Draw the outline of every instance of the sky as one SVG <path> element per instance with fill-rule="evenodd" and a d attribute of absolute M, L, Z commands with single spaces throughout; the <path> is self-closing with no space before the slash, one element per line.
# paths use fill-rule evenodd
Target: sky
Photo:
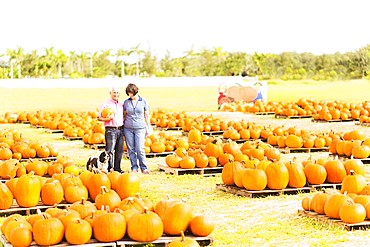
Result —
<path fill-rule="evenodd" d="M 366 0 L 221 0 L 189 0 L 185 1 L 171 0 L 59 0 L 1 0 L 0 9 L 0 54 L 5 54 L 7 49 L 24 48 L 26 53 L 37 50 L 39 55 L 47 48 L 62 49 L 66 54 L 70 51 L 81 52 L 93 52 L 110 49 L 115 52 L 119 49 L 129 50 L 138 45 L 140 50 L 149 51 L 161 59 L 168 51 L 171 57 L 184 56 L 192 47 L 196 53 L 204 48 L 212 50 L 220 46 L 224 52 L 268 53 L 295 52 L 310 52 L 316 55 L 351 52 L 370 44 L 369 9 L 370 1 Z"/>

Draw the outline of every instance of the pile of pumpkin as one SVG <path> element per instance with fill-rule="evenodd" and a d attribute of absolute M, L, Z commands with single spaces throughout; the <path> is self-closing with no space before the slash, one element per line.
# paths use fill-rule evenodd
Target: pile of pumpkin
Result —
<path fill-rule="evenodd" d="M 321 148 L 329 146 L 333 138 L 339 138 L 338 135 L 331 131 L 326 133 L 325 132 L 316 134 L 303 129 L 299 130 L 293 126 L 288 128 L 284 128 L 284 126 L 270 127 L 272 126 L 261 126 L 243 120 L 238 122 L 232 122 L 229 128 L 222 135 L 224 139 L 239 140 L 255 140 L 259 139 L 264 140 L 269 144 L 281 148 L 289 147 L 287 148 Z"/>
<path fill-rule="evenodd" d="M 194 128 L 189 133 L 187 142 L 185 141 L 181 142 L 174 152 L 166 157 L 165 161 L 168 166 L 172 168 L 176 168 L 191 169 L 196 167 L 199 168 L 223 166 L 230 161 L 237 161 L 245 163 L 248 165 L 257 163 L 257 161 L 262 161 L 266 159 L 271 160 L 280 160 L 280 151 L 273 147 L 258 140 L 256 141 L 247 141 L 241 145 L 230 139 L 225 143 L 221 138 L 217 138 L 213 136 L 202 135 L 198 129 Z"/>
<path fill-rule="evenodd" d="M 1 162 L 0 160 L 0 177 L 5 180 L 8 180 L 14 178 L 18 178 L 25 174 L 32 172 L 36 175 L 42 177 L 46 175 L 51 176 L 55 174 L 62 173 L 72 173 L 78 175 L 81 171 L 81 169 L 75 165 L 75 162 L 66 156 L 62 156 L 55 161 L 45 161 L 37 159 L 28 159 L 30 160 L 20 162 L 20 161 L 16 159 L 12 159 Z"/>
<path fill-rule="evenodd" d="M 58 150 L 51 145 L 42 143 L 40 143 L 36 140 L 32 140 L 28 138 L 22 136 L 22 133 L 16 130 L 12 129 L 0 129 L 0 160 L 18 159 L 40 158 L 57 157 L 59 154 Z"/>
<path fill-rule="evenodd" d="M 343 163 L 343 162 L 337 159 L 320 159 L 316 161 L 309 160 L 302 162 L 295 160 L 284 163 L 279 161 L 267 162 L 251 165 L 250 163 L 246 163 L 230 160 L 230 162 L 224 165 L 222 172 L 222 180 L 225 185 L 237 186 L 249 190 L 258 191 L 263 190 L 266 188 L 278 190 L 285 189 L 286 187 L 299 188 L 309 185 L 319 185 L 325 183 L 341 183 L 349 175 L 351 170 L 362 176 L 365 175 L 364 164 L 359 160 L 348 160 Z"/>
<path fill-rule="evenodd" d="M 207 236 L 214 230 L 214 223 L 212 218 L 207 214 L 196 215 L 192 207 L 184 201 L 179 199 L 173 199 L 169 196 L 155 204 L 145 198 L 141 198 L 138 193 L 140 184 L 139 175 L 132 173 L 121 174 L 117 172 L 104 173 L 85 171 L 78 176 L 65 173 L 53 175 L 53 177 L 45 180 L 31 173 L 24 175 L 17 179 L 12 179 L 12 188 L 9 183 L 0 183 L 0 209 L 8 209 L 13 203 L 13 196 L 20 207 L 34 207 L 41 201 L 46 205 L 57 205 L 64 199 L 73 204 L 65 210 L 54 207 L 48 209 L 43 213 L 32 215 L 26 220 L 16 215 L 9 216 L 4 222 L 1 230 L 8 240 L 15 246 L 29 246 L 34 239 L 38 245 L 52 245 L 61 242 L 64 237 L 70 244 L 85 244 L 93 237 L 101 242 L 110 242 L 121 240 L 127 232 L 128 237 L 136 241 L 149 242 L 156 240 L 164 233 L 171 235 L 179 235 L 189 229 L 194 235 Z M 89 196 L 93 202 L 85 200 Z"/>
<path fill-rule="evenodd" d="M 302 206 L 304 210 L 313 211 L 319 214 L 327 215 L 330 218 L 339 219 L 346 223 L 353 224 L 363 222 L 365 218 L 370 219 L 370 187 L 367 183 L 363 175 L 357 174 L 351 169 L 349 176 L 348 174 L 343 180 L 341 190 L 324 190 L 311 197 L 305 197 L 302 201 Z"/>
<path fill-rule="evenodd" d="M 223 104 L 220 110 L 234 112 L 234 111 L 255 113 L 260 112 L 275 112 L 276 115 L 289 116 L 313 116 L 314 119 L 329 120 L 334 120 L 339 119 L 343 120 L 352 119 L 360 119 L 362 116 L 362 121 L 366 121 L 366 117 L 370 115 L 370 102 L 366 101 L 361 103 L 351 103 L 335 100 L 337 101 L 318 100 L 301 98 L 296 102 L 263 102 L 258 100 L 254 103 L 236 102 L 229 104 Z"/>
<path fill-rule="evenodd" d="M 4 114 L 5 115 L 0 115 L 0 124 L 15 123 L 17 122 L 18 115 L 19 114 L 15 113 L 9 111 Z"/>
<path fill-rule="evenodd" d="M 361 130 L 353 130 L 345 133 L 337 139 L 333 140 L 329 146 L 329 152 L 336 155 L 351 157 L 359 159 L 364 159 L 370 157 L 370 137 L 366 136 Z"/>
<path fill-rule="evenodd" d="M 35 112 L 25 112 L 18 114 L 17 120 L 22 122 L 29 121 L 31 125 L 42 127 L 52 130 L 62 130 L 64 135 L 70 137 L 82 137 L 84 142 L 88 144 L 100 144 L 105 142 L 104 135 L 105 131 L 104 124 L 97 120 L 98 115 L 98 111 L 70 112 L 46 112 L 39 110 Z"/>
<path fill-rule="evenodd" d="M 189 117 L 188 113 L 184 112 L 180 112 L 166 113 L 165 111 L 161 110 L 153 110 L 151 113 L 150 122 L 151 124 L 161 128 L 168 128 L 183 127 L 185 122 L 184 123 L 185 119 L 189 118 Z"/>

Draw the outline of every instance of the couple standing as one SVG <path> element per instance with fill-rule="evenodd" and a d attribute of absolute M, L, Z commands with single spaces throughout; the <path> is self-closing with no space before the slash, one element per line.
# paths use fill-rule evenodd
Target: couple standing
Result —
<path fill-rule="evenodd" d="M 124 150 L 124 139 L 125 137 L 129 157 L 131 164 L 131 172 L 138 172 L 139 166 L 143 174 L 149 174 L 149 170 L 147 168 L 144 147 L 145 138 L 152 133 L 152 128 L 150 124 L 149 113 L 149 107 L 147 101 L 138 95 L 139 88 L 134 84 L 128 84 L 126 88 L 126 94 L 130 97 L 122 103 L 119 99 L 121 91 L 119 87 L 112 87 L 110 91 L 111 98 L 102 104 L 100 108 L 98 121 L 104 121 L 105 129 L 105 137 L 106 145 L 105 150 L 109 153 L 110 157 L 108 167 L 108 172 L 113 168 L 115 171 L 122 172 L 121 167 L 121 161 Z M 108 108 L 113 109 L 114 113 L 112 116 L 103 117 L 101 114 L 103 109 Z"/>

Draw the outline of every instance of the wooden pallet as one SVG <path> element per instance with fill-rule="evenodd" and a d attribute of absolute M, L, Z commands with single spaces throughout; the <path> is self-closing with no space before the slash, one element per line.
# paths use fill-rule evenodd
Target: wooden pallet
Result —
<path fill-rule="evenodd" d="M 159 171 L 163 171 L 167 174 L 170 174 L 178 176 L 179 175 L 191 174 L 192 175 L 198 175 L 207 176 L 220 175 L 222 172 L 223 167 L 216 167 L 196 168 L 191 169 L 173 168 L 169 167 L 165 164 L 158 164 L 158 167 Z"/>
<path fill-rule="evenodd" d="M 25 212 L 26 215 L 29 215 L 36 212 L 37 209 L 46 209 L 52 207 L 54 207 L 54 205 L 46 205 L 44 204 L 40 201 L 36 206 L 32 207 L 21 207 L 17 204 L 15 198 L 13 204 L 9 209 L 1 210 L 0 209 L 0 213 L 3 214 L 11 214 L 17 212 Z M 61 203 L 56 206 L 63 208 L 67 206 L 72 204 L 68 204 L 66 201 L 62 201 Z M 7 181 L 6 179 L 5 181 Z"/>
<path fill-rule="evenodd" d="M 35 157 L 37 158 L 33 158 L 23 159 L 23 158 L 18 161 L 23 162 L 24 162 L 32 160 L 36 161 L 37 160 L 45 161 L 49 162 L 52 161 L 56 161 L 57 159 L 57 157 L 51 157 L 43 158 L 39 158 Z"/>
<path fill-rule="evenodd" d="M 340 119 L 330 120 L 314 119 L 310 120 L 313 122 L 322 123 L 333 123 L 344 122 L 348 122 L 359 121 L 356 119 L 351 119 L 353 118 L 345 120 Z"/>
<path fill-rule="evenodd" d="M 201 132 L 202 134 L 212 136 L 219 136 L 223 134 L 225 132 L 223 131 L 212 131 L 208 132 Z M 184 131 L 183 130 L 182 135 L 187 136 L 188 136 L 189 131 L 188 133 L 188 131 Z"/>
<path fill-rule="evenodd" d="M 328 147 L 325 147 L 321 148 L 278 148 L 278 150 L 282 153 L 286 154 L 293 153 L 305 153 L 322 152 L 328 152 L 329 150 L 329 148 Z"/>
<path fill-rule="evenodd" d="M 329 217 L 325 215 L 321 215 L 311 211 L 307 211 L 302 209 L 298 209 L 298 215 L 301 216 L 311 218 L 325 225 L 334 226 L 350 231 L 353 230 L 360 230 L 369 229 L 370 227 L 370 220 L 366 220 L 362 222 L 353 224 L 344 223 L 344 222 L 338 219 L 329 218 Z"/>
<path fill-rule="evenodd" d="M 223 184 L 216 184 L 216 189 L 217 189 L 236 195 L 251 198 L 259 196 L 264 196 L 275 195 L 279 196 L 285 194 L 294 194 L 306 192 L 310 192 L 313 190 L 312 187 L 293 188 L 289 188 L 278 190 L 267 189 L 259 191 L 246 190 L 245 188 L 241 188 L 236 186 L 232 186 Z"/>
<path fill-rule="evenodd" d="M 342 184 L 340 183 L 334 183 L 336 184 L 330 183 L 323 183 L 325 184 L 313 185 L 307 185 L 307 186 L 312 188 L 312 191 L 322 190 L 324 188 L 329 188 L 338 189 L 338 190 L 340 189 Z"/>
<path fill-rule="evenodd" d="M 147 153 L 145 154 L 146 158 L 164 157 L 168 155 L 175 153 L 173 152 L 164 152 L 160 153 Z M 129 158 L 128 154 L 129 153 L 125 151 L 123 154 L 124 157 Z"/>
<path fill-rule="evenodd" d="M 59 243 L 55 245 L 51 245 L 50 247 L 63 247 L 68 246 L 83 247 L 94 247 L 107 246 L 116 247 L 118 243 L 114 242 L 110 242 L 106 243 L 100 242 L 95 239 L 90 239 L 88 242 L 88 243 L 81 245 L 72 245 L 65 241 L 64 240 Z M 3 247 L 13 247 L 13 245 L 9 242 L 6 239 L 5 235 L 2 234 L 0 238 L 1 243 L 5 246 Z M 41 246 L 34 241 L 33 240 L 30 246 L 31 247 L 36 247 Z"/>
<path fill-rule="evenodd" d="M 182 127 L 174 127 L 170 128 L 164 127 L 165 128 L 161 127 L 154 127 L 155 130 L 164 131 L 181 131 L 182 129 Z"/>
<path fill-rule="evenodd" d="M 355 123 L 355 125 L 363 126 L 366 127 L 370 127 L 370 123 Z"/>
<path fill-rule="evenodd" d="M 299 119 L 310 118 L 314 117 L 312 115 L 308 115 L 302 116 L 298 115 L 294 116 L 278 115 L 275 115 L 275 118 L 286 119 Z"/>
<path fill-rule="evenodd" d="M 33 128 L 44 128 L 44 126 L 38 125 L 36 125 L 30 124 L 30 127 Z"/>
<path fill-rule="evenodd" d="M 275 112 L 255 112 L 257 113 L 253 113 L 256 115 L 275 115 Z"/>
<path fill-rule="evenodd" d="M 81 140 L 84 138 L 82 137 L 71 137 L 63 135 L 63 139 L 65 139 L 71 141 L 77 140 Z"/>
<path fill-rule="evenodd" d="M 344 160 L 345 161 L 350 160 L 351 158 L 351 157 L 343 155 L 339 155 L 330 153 L 329 156 L 329 157 L 336 158 L 340 158 Z M 370 164 L 370 157 L 363 159 L 352 158 L 353 160 L 357 160 L 362 161 L 363 164 Z"/>
<path fill-rule="evenodd" d="M 179 236 L 169 236 L 163 235 L 163 236 L 156 240 L 152 242 L 139 242 L 128 239 L 124 239 L 120 241 L 116 241 L 117 247 L 123 247 L 127 245 L 151 245 L 149 246 L 155 245 L 166 246 L 172 241 L 175 239 L 181 237 Z M 213 242 L 213 238 L 209 236 L 205 237 L 201 237 L 192 235 L 185 235 L 185 237 L 191 238 L 196 241 L 197 241 L 200 246 L 207 246 L 209 245 Z"/>
<path fill-rule="evenodd" d="M 30 124 L 30 121 L 23 121 L 17 120 L 16 124 L 17 123 L 28 124 Z"/>
<path fill-rule="evenodd" d="M 57 129 L 59 130 L 54 130 L 46 129 L 45 131 L 50 134 L 52 134 L 63 133 L 64 131 L 65 130 L 61 130 Z"/>
<path fill-rule="evenodd" d="M 105 144 L 103 143 L 101 144 L 84 144 L 84 147 L 93 149 L 98 150 L 106 149 L 105 148 Z"/>

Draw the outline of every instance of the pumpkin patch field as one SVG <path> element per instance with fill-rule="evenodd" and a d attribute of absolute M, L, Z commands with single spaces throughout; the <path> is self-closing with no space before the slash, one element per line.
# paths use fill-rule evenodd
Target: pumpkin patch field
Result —
<path fill-rule="evenodd" d="M 298 210 L 302 210 L 302 200 L 308 197 L 312 198 L 320 192 L 302 192 L 278 195 L 262 194 L 252 198 L 239 196 L 217 189 L 215 185 L 224 183 L 227 179 L 220 174 L 209 176 L 187 174 L 176 176 L 158 170 L 158 164 L 166 164 L 166 156 L 147 157 L 150 174 L 138 174 L 140 196 L 156 204 L 168 196 L 177 199 L 184 199 L 192 210 L 186 217 L 204 214 L 211 217 L 215 224 L 210 236 L 213 240 L 211 246 L 370 246 L 370 230 L 362 229 L 351 231 L 328 224 L 323 224 L 312 219 L 299 215 Z M 358 129 L 365 138 L 370 138 L 370 127 L 358 125 L 354 121 L 342 122 L 313 122 L 311 118 L 292 119 L 288 118 L 278 119 L 271 115 L 257 115 L 240 112 L 229 112 L 217 111 L 217 87 L 175 88 L 140 88 L 139 94 L 147 99 L 153 111 L 160 109 L 169 114 L 182 112 L 191 117 L 205 118 L 211 116 L 225 122 L 235 122 L 242 121 L 252 126 L 261 126 L 260 130 L 267 129 L 272 130 L 277 128 L 288 129 L 311 136 L 328 135 L 334 133 L 341 135 Z M 91 89 L 16 89 L 0 88 L 0 118 L 8 112 L 17 114 L 30 112 L 35 113 L 61 113 L 74 116 L 81 112 L 95 111 L 109 96 L 109 88 Z M 88 157 L 100 155 L 101 150 L 88 148 L 82 140 L 66 140 L 61 133 L 51 133 L 42 128 L 38 128 L 22 123 L 2 123 L 0 127 L 0 133 L 5 130 L 22 133 L 22 137 L 57 149 L 56 159 L 68 160 L 80 172 L 84 171 Z M 269 86 L 269 99 L 288 102 L 310 97 L 321 101 L 325 96 L 318 84 L 281 83 Z M 349 82 L 334 83 L 328 82 L 323 87 L 332 90 L 327 99 L 360 103 L 366 100 L 368 90 L 358 90 L 358 86 L 368 88 L 368 82 L 360 81 L 353 84 Z M 281 152 L 278 157 L 282 164 L 297 161 L 303 163 L 309 160 L 319 160 L 336 159 L 335 155 L 330 155 L 329 149 L 322 152 Z M 180 130 L 155 130 L 156 134 L 186 138 Z M 370 182 L 370 169 L 368 164 L 363 164 L 365 183 Z M 130 161 L 123 157 L 122 170 L 130 170 Z M 140 239 L 143 235 L 137 234 L 141 229 L 133 228 L 128 231 Z M 1 214 L 0 225 L 4 222 L 6 215 Z M 351 96 L 349 92 L 357 87 L 356 93 Z M 267 178 L 273 180 L 274 176 L 272 171 Z M 96 236 L 101 239 L 105 237 L 96 232 Z M 166 222 L 173 219 L 169 216 L 165 216 Z M 121 100 L 127 97 L 122 93 Z M 239 148 L 245 143 L 240 141 Z M 221 135 L 217 141 L 221 143 Z M 224 168 L 230 169 L 225 164 Z"/>

